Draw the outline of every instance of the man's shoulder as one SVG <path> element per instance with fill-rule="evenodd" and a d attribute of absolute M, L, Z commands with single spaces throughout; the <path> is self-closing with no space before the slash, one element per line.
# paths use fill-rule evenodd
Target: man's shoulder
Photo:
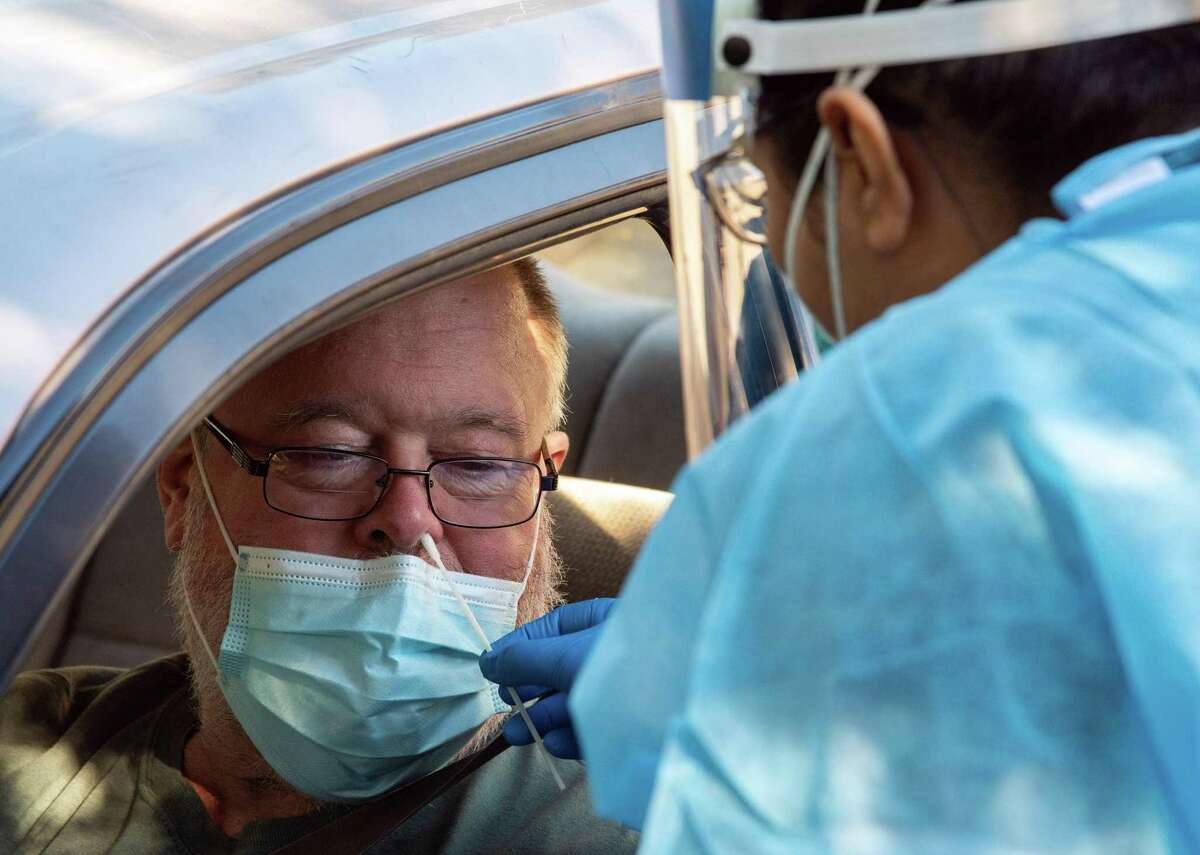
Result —
<path fill-rule="evenodd" d="M 172 699 L 178 699 L 186 684 L 186 660 L 179 656 L 157 660 L 135 668 L 72 667 L 28 672 L 18 676 L 0 699 L 0 810 L 0 850 L 40 851 L 51 843 L 63 851 L 88 851 L 107 848 L 104 840 L 112 841 L 145 824 L 131 820 L 130 807 L 141 765 L 134 760 L 149 744 L 155 723 Z M 146 850 L 165 851 L 157 842 Z M 88 781 L 86 789 L 72 784 Z M 90 808 L 81 810 L 84 797 Z"/>
<path fill-rule="evenodd" d="M 8 767 L 23 755 L 44 750 L 57 742 L 70 730 L 85 725 L 91 730 L 115 732 L 159 705 L 186 685 L 186 659 L 180 654 L 159 659 L 135 668 L 125 669 L 100 666 L 75 666 L 26 672 L 17 676 L 0 699 L 0 777 L 15 770 Z"/>

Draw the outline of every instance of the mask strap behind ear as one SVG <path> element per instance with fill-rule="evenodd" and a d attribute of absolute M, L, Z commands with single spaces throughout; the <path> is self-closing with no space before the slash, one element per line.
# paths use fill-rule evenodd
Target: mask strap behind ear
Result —
<path fill-rule="evenodd" d="M 213 511 L 222 535 L 236 562 L 237 554 L 219 513 L 208 482 L 202 463 L 199 445 L 194 432 L 190 436 L 196 463 L 201 482 L 208 501 Z M 194 610 L 190 596 L 187 591 L 186 579 L 183 588 L 183 600 L 190 619 L 197 634 L 198 639 L 215 673 L 219 676 L 220 670 L 217 660 L 210 647 Z"/>
<path fill-rule="evenodd" d="M 535 525 L 531 549 L 526 563 L 522 581 L 522 594 L 526 587 L 534 565 L 540 537 L 540 523 L 542 510 L 540 502 L 538 509 L 535 515 Z"/>
<path fill-rule="evenodd" d="M 194 432 L 190 436 L 193 448 L 197 471 L 208 502 L 214 514 L 218 527 L 226 545 L 235 563 L 238 561 L 238 552 L 227 530 L 220 513 L 205 472 L 200 448 Z"/>

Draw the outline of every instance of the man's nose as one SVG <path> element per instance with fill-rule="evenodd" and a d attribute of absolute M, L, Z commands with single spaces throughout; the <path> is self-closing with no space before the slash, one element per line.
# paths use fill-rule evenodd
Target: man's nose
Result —
<path fill-rule="evenodd" d="M 428 532 L 436 541 L 443 537 L 441 524 L 430 508 L 424 477 L 417 475 L 392 474 L 384 493 L 372 512 L 354 523 L 356 539 L 367 549 L 410 552 L 416 549 L 421 534 Z"/>

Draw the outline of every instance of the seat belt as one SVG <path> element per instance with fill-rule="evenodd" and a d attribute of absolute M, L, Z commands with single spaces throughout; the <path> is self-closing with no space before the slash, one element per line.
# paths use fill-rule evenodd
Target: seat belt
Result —
<path fill-rule="evenodd" d="M 465 778 L 511 746 L 501 734 L 474 754 L 453 763 L 425 777 L 354 809 L 310 833 L 280 848 L 273 850 L 272 855 L 359 855 Z"/>

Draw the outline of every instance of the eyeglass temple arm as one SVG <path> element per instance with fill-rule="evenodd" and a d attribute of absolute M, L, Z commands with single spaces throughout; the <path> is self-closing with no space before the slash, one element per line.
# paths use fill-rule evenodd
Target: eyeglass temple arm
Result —
<path fill-rule="evenodd" d="M 549 472 L 541 476 L 540 487 L 542 492 L 547 492 L 556 491 L 558 486 L 559 475 L 556 468 L 548 448 L 545 438 L 543 437 L 541 445 L 541 451 Z"/>
<path fill-rule="evenodd" d="M 204 417 L 204 424 L 222 446 L 231 456 L 238 466 L 253 476 L 260 477 L 265 477 L 268 469 L 267 461 L 256 459 L 248 455 L 228 434 L 224 427 L 210 417 Z"/>

